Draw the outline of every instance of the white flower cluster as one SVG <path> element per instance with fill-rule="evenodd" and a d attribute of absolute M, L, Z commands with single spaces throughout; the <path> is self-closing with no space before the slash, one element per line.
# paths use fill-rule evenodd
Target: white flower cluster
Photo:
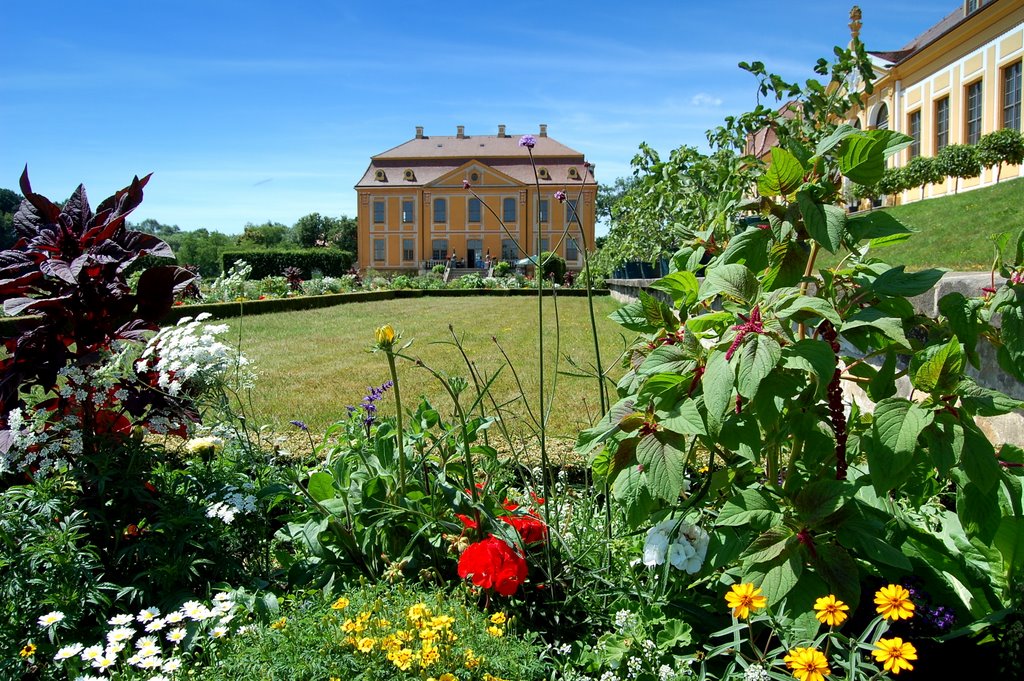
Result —
<path fill-rule="evenodd" d="M 182 667 L 182 646 L 188 640 L 196 642 L 223 638 L 229 634 L 229 625 L 234 617 L 235 605 L 227 593 L 218 593 L 211 607 L 196 601 L 188 601 L 180 609 L 163 616 L 157 608 L 146 608 L 136 615 L 120 614 L 107 621 L 111 628 L 105 636 L 106 641 L 87 647 L 78 642 L 60 647 L 53 660 L 59 663 L 77 658 L 102 674 L 119 672 L 125 675 L 132 667 L 155 674 L 148 681 L 159 681 L 175 675 Z M 86 675 L 76 677 L 78 681 L 106 681 L 107 677 Z M 54 612 L 44 617 L 51 618 L 62 613 Z"/>
<path fill-rule="evenodd" d="M 231 267 L 226 275 L 222 275 L 211 283 L 209 298 L 220 301 L 229 301 L 244 294 L 245 283 L 249 278 L 253 267 L 243 260 L 239 260 Z"/>
<path fill-rule="evenodd" d="M 251 494 L 244 493 L 234 486 L 229 486 L 223 492 L 220 500 L 215 500 L 218 495 L 212 494 L 208 496 L 206 500 L 214 502 L 207 507 L 206 514 L 207 518 L 218 518 L 226 524 L 231 524 L 238 514 L 252 513 L 257 510 L 256 497 Z"/>
<path fill-rule="evenodd" d="M 68 465 L 68 460 L 83 452 L 82 423 L 79 414 L 72 411 L 54 418 L 55 413 L 45 409 L 34 409 L 27 413 L 20 408 L 14 408 L 7 414 L 9 437 L 6 451 L 0 449 L 0 473 L 32 470 L 36 476 L 43 476 Z"/>
<path fill-rule="evenodd" d="M 229 346 L 217 341 L 215 337 L 229 329 L 227 324 L 211 325 L 201 323 L 210 317 L 210 313 L 202 313 L 195 318 L 183 317 L 176 326 L 163 329 L 149 341 L 135 367 L 139 373 L 154 371 L 158 373 L 157 386 L 172 395 L 177 395 L 186 387 L 202 390 L 224 376 L 227 370 L 249 363 L 246 358 Z"/>
<path fill-rule="evenodd" d="M 695 574 L 700 571 L 706 556 L 709 540 L 709 534 L 698 526 L 682 520 L 667 518 L 650 529 L 645 540 L 643 555 L 643 563 L 650 567 L 661 565 L 667 560 L 672 566 L 689 574 Z"/>
<path fill-rule="evenodd" d="M 766 669 L 761 664 L 751 664 L 746 669 L 744 673 L 744 681 L 770 681 L 771 677 Z"/>

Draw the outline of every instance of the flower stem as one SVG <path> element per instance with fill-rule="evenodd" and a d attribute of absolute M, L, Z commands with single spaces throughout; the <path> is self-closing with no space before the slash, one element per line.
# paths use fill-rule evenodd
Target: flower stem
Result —
<path fill-rule="evenodd" d="M 393 351 L 389 348 L 386 353 L 393 384 L 396 407 L 397 444 L 398 448 L 399 468 L 399 490 L 400 494 L 404 499 L 406 492 L 406 461 L 404 445 L 404 433 L 403 418 L 399 384 Z"/>

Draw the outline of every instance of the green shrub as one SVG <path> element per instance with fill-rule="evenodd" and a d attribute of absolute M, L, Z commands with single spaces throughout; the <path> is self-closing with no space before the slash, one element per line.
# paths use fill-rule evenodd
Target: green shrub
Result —
<path fill-rule="evenodd" d="M 497 278 L 507 276 L 512 273 L 513 268 L 512 268 L 511 264 L 506 261 L 500 261 L 493 267 L 493 276 Z"/>
<path fill-rule="evenodd" d="M 1004 128 L 985 135 L 981 138 L 977 146 L 979 160 L 982 166 L 987 167 L 997 166 L 1001 168 L 1002 164 L 1021 164 L 1024 159 L 1024 136 L 1019 131 L 1009 128 Z"/>
<path fill-rule="evenodd" d="M 555 283 L 561 284 L 566 270 L 566 265 L 565 260 L 556 253 L 548 252 L 543 252 L 540 256 L 540 261 L 543 267 L 543 277 L 546 279 L 553 276 Z"/>
<path fill-rule="evenodd" d="M 980 175 L 982 168 L 977 147 L 966 145 L 948 145 L 939 152 L 936 158 L 939 169 L 945 177 L 962 178 L 972 178 Z M 957 191 L 960 185 L 957 181 Z"/>
<path fill-rule="evenodd" d="M 465 592 L 426 591 L 400 586 L 363 586 L 346 591 L 335 600 L 318 595 L 294 600 L 283 609 L 281 617 L 268 624 L 254 626 L 228 642 L 216 667 L 203 670 L 202 678 L 215 681 L 225 679 L 303 679 L 356 678 L 374 681 L 428 678 L 450 674 L 459 679 L 485 679 L 488 675 L 512 679 L 545 679 L 538 648 L 514 634 L 515 621 L 500 610 L 490 614 L 480 611 Z"/>
<path fill-rule="evenodd" d="M 269 276 L 281 276 L 287 267 L 295 267 L 301 269 L 303 278 L 312 278 L 314 269 L 327 276 L 340 276 L 347 273 L 353 262 L 352 253 L 340 250 L 319 248 L 305 250 L 227 251 L 222 254 L 223 271 L 229 271 L 237 261 L 243 260 L 252 266 L 251 278 L 260 279 Z"/>
<path fill-rule="evenodd" d="M 945 178 L 936 159 L 932 157 L 916 156 L 903 169 L 905 184 L 907 189 L 919 187 L 923 188 L 925 185 L 942 182 Z"/>
<path fill-rule="evenodd" d="M 390 283 L 390 289 L 406 289 L 412 287 L 412 279 L 406 275 L 400 275 L 393 278 Z"/>
<path fill-rule="evenodd" d="M 431 272 L 437 274 L 443 274 L 445 270 L 445 265 L 441 264 L 437 264 L 431 268 Z"/>

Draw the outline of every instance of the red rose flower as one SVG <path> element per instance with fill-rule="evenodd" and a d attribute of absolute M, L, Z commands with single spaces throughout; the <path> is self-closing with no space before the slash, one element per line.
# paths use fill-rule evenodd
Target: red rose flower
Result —
<path fill-rule="evenodd" d="M 470 545 L 461 555 L 458 566 L 458 573 L 461 578 L 470 577 L 474 585 L 483 588 L 489 588 L 504 596 L 512 596 L 527 577 L 527 565 L 525 559 L 502 540 L 491 536 L 481 541 Z"/>

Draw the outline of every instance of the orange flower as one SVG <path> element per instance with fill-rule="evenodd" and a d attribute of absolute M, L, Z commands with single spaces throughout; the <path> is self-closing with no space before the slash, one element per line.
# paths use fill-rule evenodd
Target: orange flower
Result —
<path fill-rule="evenodd" d="M 751 583 L 733 584 L 731 590 L 725 596 L 726 603 L 732 610 L 732 615 L 738 619 L 746 619 L 752 612 L 767 606 L 767 598 L 761 595 L 762 591 Z"/>
<path fill-rule="evenodd" d="M 877 612 L 884 618 L 896 621 L 900 619 L 908 619 L 913 616 L 915 606 L 910 600 L 910 592 L 904 587 L 897 584 L 890 584 L 876 592 L 874 600 Z"/>
<path fill-rule="evenodd" d="M 784 659 L 793 676 L 800 681 L 823 681 L 825 676 L 829 676 L 831 673 L 824 655 L 814 648 L 796 648 L 787 654 Z"/>
<path fill-rule="evenodd" d="M 833 627 L 839 626 L 849 617 L 846 613 L 850 607 L 830 594 L 829 596 L 816 599 L 814 607 L 815 615 L 819 622 L 828 626 Z"/>

